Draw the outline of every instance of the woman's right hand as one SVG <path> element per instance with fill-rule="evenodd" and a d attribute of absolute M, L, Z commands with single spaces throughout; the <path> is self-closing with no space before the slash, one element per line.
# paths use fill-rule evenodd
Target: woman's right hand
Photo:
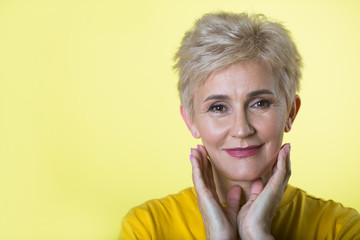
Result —
<path fill-rule="evenodd" d="M 240 207 L 241 188 L 239 186 L 235 186 L 230 189 L 227 195 L 227 206 L 225 207 L 221 204 L 217 194 L 211 164 L 207 157 L 207 152 L 203 146 L 198 145 L 197 149 L 191 149 L 190 159 L 192 166 L 192 177 L 197 195 L 199 208 L 204 222 L 207 239 L 238 239 L 238 234 L 237 217 Z"/>

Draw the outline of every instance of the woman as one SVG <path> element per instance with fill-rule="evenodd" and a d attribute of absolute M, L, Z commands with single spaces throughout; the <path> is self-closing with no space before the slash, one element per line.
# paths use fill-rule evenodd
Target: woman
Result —
<path fill-rule="evenodd" d="M 360 217 L 357 212 L 332 201 L 325 201 L 309 196 L 303 191 L 287 184 L 290 176 L 290 144 L 282 144 L 283 133 L 290 131 L 301 104 L 300 97 L 295 93 L 299 90 L 302 62 L 301 57 L 287 30 L 279 23 L 268 21 L 264 15 L 218 13 L 206 15 L 196 22 L 194 28 L 187 32 L 175 57 L 176 63 L 175 68 L 179 70 L 179 81 L 178 85 L 181 101 L 181 115 L 194 138 L 201 138 L 203 146 L 191 149 L 190 157 L 194 187 L 158 200 L 152 200 L 130 211 L 123 221 L 121 239 L 239 239 L 320 239 L 360 239 Z"/>

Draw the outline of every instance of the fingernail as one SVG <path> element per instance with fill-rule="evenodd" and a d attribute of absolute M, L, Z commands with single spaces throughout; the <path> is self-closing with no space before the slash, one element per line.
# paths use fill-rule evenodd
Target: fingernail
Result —
<path fill-rule="evenodd" d="M 287 144 L 286 145 L 285 152 L 287 155 L 290 151 L 291 147 L 289 143 Z"/>
<path fill-rule="evenodd" d="M 192 162 L 192 154 L 190 154 L 190 162 Z"/>
<path fill-rule="evenodd" d="M 291 144 L 289 142 L 288 146 L 289 144 L 289 152 L 291 149 Z"/>
<path fill-rule="evenodd" d="M 200 145 L 197 145 L 197 149 L 200 150 Z"/>

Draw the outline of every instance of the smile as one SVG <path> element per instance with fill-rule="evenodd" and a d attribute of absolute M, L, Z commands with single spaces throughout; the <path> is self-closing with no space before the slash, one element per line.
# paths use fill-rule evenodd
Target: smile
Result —
<path fill-rule="evenodd" d="M 244 148 L 229 148 L 224 150 L 231 156 L 237 158 L 243 158 L 253 156 L 257 154 L 260 151 L 263 144 L 259 145 L 255 145 Z"/>

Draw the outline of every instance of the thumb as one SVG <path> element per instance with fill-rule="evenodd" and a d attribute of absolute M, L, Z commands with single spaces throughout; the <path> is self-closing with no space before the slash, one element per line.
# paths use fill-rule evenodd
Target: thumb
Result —
<path fill-rule="evenodd" d="M 264 187 L 264 186 L 263 182 L 261 178 L 260 178 L 256 180 L 252 183 L 250 193 L 249 201 L 255 201 L 255 200 L 262 191 Z"/>
<path fill-rule="evenodd" d="M 232 186 L 228 192 L 227 197 L 227 208 L 233 212 L 237 214 L 239 212 L 240 208 L 241 190 L 241 188 L 242 187 L 234 185 L 236 186 Z"/>

